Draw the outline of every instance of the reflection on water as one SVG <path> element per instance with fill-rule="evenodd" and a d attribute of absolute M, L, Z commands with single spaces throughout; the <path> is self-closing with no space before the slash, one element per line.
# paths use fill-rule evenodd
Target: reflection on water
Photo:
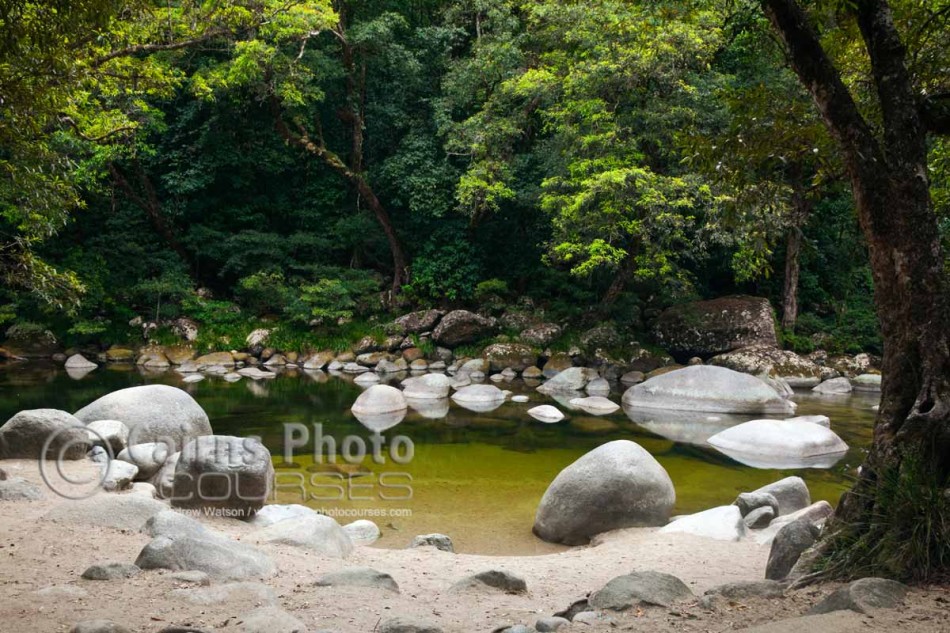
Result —
<path fill-rule="evenodd" d="M 749 420 L 751 416 L 743 416 L 719 413 L 651 409 L 631 406 L 624 403 L 623 410 L 631 421 L 650 432 L 675 442 L 705 446 L 708 439 L 721 431 Z"/>
<path fill-rule="evenodd" d="M 389 442 L 394 435 L 410 437 L 415 451 L 407 464 L 395 464 L 384 446 L 382 465 L 369 455 L 361 462 L 314 460 L 313 447 L 302 448 L 283 464 L 283 423 L 321 424 L 322 433 L 339 439 L 357 435 L 371 445 L 377 424 L 365 426 L 349 414 L 349 407 L 362 390 L 346 376 L 336 377 L 315 371 L 285 372 L 276 380 L 227 382 L 217 375 L 189 385 L 175 371 L 143 374 L 131 366 L 109 365 L 73 381 L 61 368 L 38 362 L 0 368 L 0 422 L 19 410 L 46 407 L 75 411 L 102 395 L 121 388 L 155 382 L 179 386 L 193 395 L 208 413 L 216 434 L 261 436 L 274 455 L 282 485 L 277 498 L 284 503 L 301 503 L 330 512 L 347 512 L 356 519 L 359 512 L 379 512 L 384 516 L 370 516 L 383 530 L 380 547 L 404 548 L 415 534 L 441 532 L 451 535 L 459 551 L 491 553 L 542 553 L 560 549 L 537 539 L 530 533 L 535 510 L 546 487 L 561 469 L 603 442 L 629 438 L 645 447 L 668 470 L 677 490 L 676 514 L 688 513 L 731 502 L 737 494 L 794 473 L 807 480 L 813 497 L 836 503 L 841 492 L 847 488 L 871 441 L 876 396 L 861 393 L 832 399 L 807 392 L 796 393 L 797 415 L 827 414 L 833 429 L 851 448 L 844 458 L 829 469 L 756 469 L 738 462 L 705 445 L 705 438 L 734 422 L 745 422 L 753 416 L 702 415 L 694 419 L 618 413 L 597 417 L 564 407 L 515 379 L 504 387 L 531 397 L 529 403 L 494 403 L 490 411 L 474 412 L 447 400 L 412 404 L 403 421 L 381 433 Z M 543 424 L 526 415 L 529 408 L 545 403 L 558 405 L 567 417 L 557 424 Z M 411 481 L 412 499 L 403 499 L 406 482 Z M 609 397 L 619 403 L 620 392 L 615 389 Z"/>

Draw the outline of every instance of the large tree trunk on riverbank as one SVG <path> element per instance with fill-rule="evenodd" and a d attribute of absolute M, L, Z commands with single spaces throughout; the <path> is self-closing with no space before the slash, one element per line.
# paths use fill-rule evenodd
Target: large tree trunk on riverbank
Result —
<path fill-rule="evenodd" d="M 793 68 L 814 99 L 829 130 L 840 145 L 852 186 L 860 224 L 868 242 L 875 289 L 875 302 L 884 341 L 882 397 L 870 452 L 855 487 L 844 495 L 825 536 L 824 573 L 837 576 L 884 574 L 905 579 L 936 578 L 950 571 L 950 361 L 950 324 L 937 223 L 930 199 L 927 166 L 926 129 L 912 82 L 904 64 L 905 51 L 884 0 L 857 0 L 853 10 L 869 55 L 884 125 L 879 139 L 860 113 L 796 0 L 762 0 L 765 12 L 786 45 Z"/>
<path fill-rule="evenodd" d="M 794 329 L 798 312 L 798 289 L 800 273 L 800 254 L 802 239 L 802 230 L 797 226 L 793 226 L 788 229 L 786 239 L 786 247 L 785 268 L 783 284 L 782 313 L 781 326 L 787 330 Z"/>

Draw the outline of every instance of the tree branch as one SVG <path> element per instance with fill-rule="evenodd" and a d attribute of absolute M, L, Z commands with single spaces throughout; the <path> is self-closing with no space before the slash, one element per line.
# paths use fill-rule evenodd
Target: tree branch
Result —
<path fill-rule="evenodd" d="M 869 161 L 882 160 L 880 148 L 869 126 L 860 113 L 850 93 L 844 84 L 837 70 L 821 44 L 804 11 L 795 0 L 762 0 L 763 9 L 784 42 L 793 69 L 812 96 L 831 132 L 851 159 L 852 165 L 867 165 Z"/>
<path fill-rule="evenodd" d="M 872 73 L 884 121 L 884 154 L 901 154 L 901 160 L 891 160 L 891 168 L 897 168 L 899 163 L 907 164 L 908 151 L 921 157 L 926 155 L 925 136 L 922 132 L 916 93 L 913 87 L 913 82 L 905 65 L 906 49 L 894 24 L 890 8 L 885 0 L 859 0 L 855 7 L 857 21 L 870 57 Z"/>
<path fill-rule="evenodd" d="M 116 50 L 96 59 L 92 63 L 93 68 L 97 68 L 111 60 L 121 57 L 131 56 L 141 53 L 147 53 L 182 49 L 208 41 L 216 37 L 229 33 L 229 29 L 219 28 L 213 29 L 196 38 L 163 44 L 140 44 Z"/>

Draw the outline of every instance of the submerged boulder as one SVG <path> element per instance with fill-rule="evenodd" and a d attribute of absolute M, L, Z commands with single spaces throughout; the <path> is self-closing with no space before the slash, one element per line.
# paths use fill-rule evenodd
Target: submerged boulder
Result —
<path fill-rule="evenodd" d="M 174 443 L 176 451 L 196 437 L 211 435 L 212 431 L 207 414 L 187 392 L 171 386 L 155 384 L 128 388 L 113 392 L 102 397 L 76 412 L 76 417 L 86 424 L 98 420 L 119 420 L 129 428 L 129 445 L 153 442 Z"/>
<path fill-rule="evenodd" d="M 586 544 L 593 535 L 614 529 L 638 526 L 657 526 L 666 524 L 675 501 L 675 493 L 672 482 L 663 467 L 641 446 L 629 440 L 617 440 L 605 444 L 586 454 L 560 472 L 545 492 L 538 508 L 533 529 L 534 533 L 544 540 L 572 545 Z"/>
<path fill-rule="evenodd" d="M 654 330 L 658 342 L 680 362 L 695 356 L 706 358 L 726 352 L 756 345 L 777 347 L 774 312 L 767 299 L 747 296 L 729 296 L 706 301 L 691 302 L 674 306 L 663 312 L 657 320 Z"/>
<path fill-rule="evenodd" d="M 776 413 L 785 414 L 793 412 L 797 405 L 785 399 L 772 388 L 756 377 L 717 366 L 690 366 L 655 376 L 644 382 L 631 387 L 624 393 L 622 401 L 626 407 L 690 411 L 703 411 L 727 413 Z"/>

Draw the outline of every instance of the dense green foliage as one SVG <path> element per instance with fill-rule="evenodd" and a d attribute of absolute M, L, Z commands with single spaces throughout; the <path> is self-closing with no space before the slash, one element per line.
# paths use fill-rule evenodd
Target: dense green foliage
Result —
<path fill-rule="evenodd" d="M 207 347 L 277 319 L 287 334 L 335 328 L 409 305 L 483 305 L 529 295 L 557 319 L 617 319 L 633 330 L 646 329 L 651 314 L 674 301 L 737 291 L 764 294 L 780 309 L 785 239 L 791 229 L 803 232 L 798 324 L 785 341 L 798 350 L 880 351 L 866 256 L 835 150 L 756 6 L 730 2 L 583 2 L 492 0 L 177 2 L 90 0 L 3 3 L 0 42 L 0 325 L 51 329 L 68 342 L 119 342 L 142 333 L 134 317 L 159 323 L 149 336 L 162 338 L 179 316 L 203 322 Z M 923 87 L 940 89 L 942 17 L 927 23 L 927 33 L 909 27 L 940 11 L 929 3 L 897 4 Z M 935 141 L 931 163 L 934 201 L 950 241 L 950 147 Z M 832 45 L 856 86 L 868 70 L 848 28 L 842 28 Z M 811 214 L 796 212 L 798 194 L 808 199 Z"/>

